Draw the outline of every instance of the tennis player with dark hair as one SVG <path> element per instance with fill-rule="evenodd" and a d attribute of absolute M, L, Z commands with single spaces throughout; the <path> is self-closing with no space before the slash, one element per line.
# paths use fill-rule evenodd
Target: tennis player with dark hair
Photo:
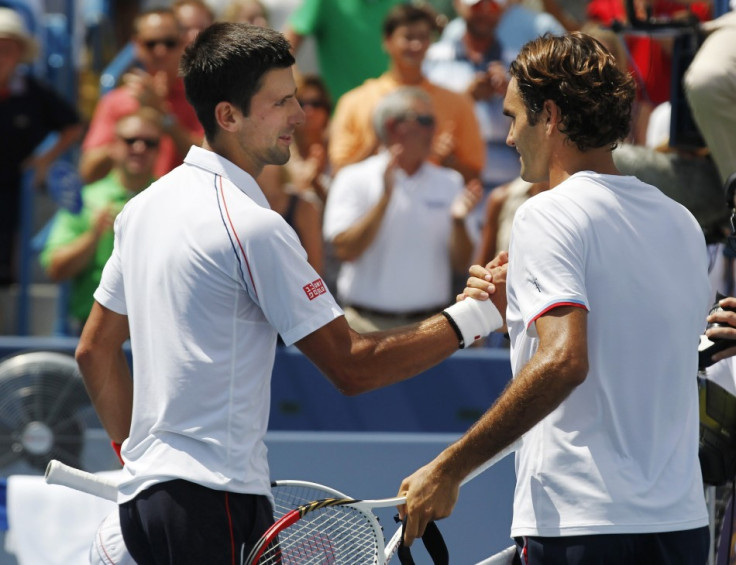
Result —
<path fill-rule="evenodd" d="M 531 182 L 549 182 L 551 188 L 520 206 L 512 228 L 506 288 L 513 379 L 495 404 L 460 439 L 401 483 L 399 493 L 407 495 L 407 542 L 421 534 L 428 520 L 449 516 L 458 496 L 458 485 L 465 476 L 504 447 L 523 437 L 515 458 L 517 479 L 511 533 L 526 564 L 676 563 L 704 565 L 709 547 L 708 521 L 698 456 L 697 343 L 711 299 L 704 238 L 698 223 L 685 208 L 634 177 L 621 176 L 615 167 L 610 152 L 628 131 L 635 84 L 619 70 L 612 55 L 592 37 L 575 33 L 560 37 L 545 36 L 527 44 L 510 67 L 511 78 L 503 110 L 513 121 L 506 141 L 520 153 L 522 179 Z M 488 270 L 474 265 L 465 295 L 483 299 Z"/>
<path fill-rule="evenodd" d="M 201 32 L 185 52 L 180 65 L 187 95 L 205 131 L 203 147 L 192 147 L 183 164 L 131 200 L 116 217 L 114 251 L 104 270 L 76 355 L 89 393 L 110 439 L 122 445 L 124 476 L 119 495 L 121 525 L 126 545 L 138 564 L 237 564 L 273 520 L 270 498 L 270 480 L 264 438 L 269 417 L 271 376 L 278 333 L 286 344 L 295 344 L 344 394 L 356 394 L 407 379 L 503 324 L 500 315 L 490 301 L 464 300 L 427 320 L 390 332 L 360 335 L 350 329 L 339 306 L 309 263 L 296 234 L 279 214 L 271 210 L 254 179 L 266 164 L 286 164 L 295 130 L 305 117 L 295 95 L 290 46 L 279 32 L 246 24 L 218 23 Z M 135 387 L 121 347 L 130 336 Z"/>

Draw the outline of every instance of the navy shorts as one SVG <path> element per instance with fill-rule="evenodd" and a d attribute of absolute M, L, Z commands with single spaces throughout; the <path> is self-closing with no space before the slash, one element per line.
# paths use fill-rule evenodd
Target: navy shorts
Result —
<path fill-rule="evenodd" d="M 705 565 L 707 561 L 710 539 L 708 526 L 697 529 L 659 533 L 586 535 L 566 537 L 532 537 L 514 538 L 521 557 L 519 562 L 525 565 L 620 565 Z"/>
<path fill-rule="evenodd" d="M 261 495 L 242 494 L 210 489 L 184 480 L 173 480 L 152 486 L 119 507 L 121 527 L 125 543 L 133 559 L 140 565 L 200 565 L 204 564 L 221 565 L 239 565 L 260 537 L 274 521 L 272 508 L 268 498 Z"/>

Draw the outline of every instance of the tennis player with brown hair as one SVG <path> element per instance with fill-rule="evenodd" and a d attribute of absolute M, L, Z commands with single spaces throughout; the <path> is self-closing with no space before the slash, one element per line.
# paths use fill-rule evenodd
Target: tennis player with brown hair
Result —
<path fill-rule="evenodd" d="M 531 182 L 549 182 L 551 189 L 528 200 L 518 209 L 512 229 L 508 264 L 506 317 L 511 343 L 513 379 L 499 399 L 462 438 L 401 483 L 399 493 L 407 495 L 407 542 L 422 534 L 427 521 L 449 515 L 458 495 L 458 486 L 465 476 L 504 447 L 523 437 L 516 455 L 516 483 L 512 532 L 524 564 L 671 563 L 701 565 L 707 560 L 709 542 L 708 521 L 698 456 L 697 344 L 711 299 L 704 237 L 698 223 L 685 208 L 636 178 L 619 175 L 610 152 L 627 133 L 635 87 L 631 77 L 619 70 L 612 55 L 592 37 L 575 33 L 560 37 L 546 36 L 526 44 L 510 68 L 511 79 L 503 110 L 512 120 L 507 142 L 520 153 L 522 179 Z M 482 299 L 486 269 L 475 265 L 466 294 Z"/>

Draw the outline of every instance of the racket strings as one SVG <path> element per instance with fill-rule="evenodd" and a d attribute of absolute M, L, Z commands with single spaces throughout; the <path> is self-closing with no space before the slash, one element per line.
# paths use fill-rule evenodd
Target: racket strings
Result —
<path fill-rule="evenodd" d="M 278 538 L 271 543 L 258 561 L 258 565 L 370 565 L 376 563 L 380 548 L 373 522 L 376 518 L 358 509 L 347 506 L 330 506 L 311 511 L 291 526 L 280 532 Z"/>

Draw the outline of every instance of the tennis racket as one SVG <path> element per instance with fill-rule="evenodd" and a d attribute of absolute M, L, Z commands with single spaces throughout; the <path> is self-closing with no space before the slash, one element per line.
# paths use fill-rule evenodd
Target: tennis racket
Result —
<path fill-rule="evenodd" d="M 47 466 L 45 473 L 45 480 L 47 484 L 54 484 L 68 487 L 112 501 L 117 501 L 118 483 L 111 478 L 102 476 L 71 467 L 57 460 L 51 460 Z M 320 497 L 332 497 L 345 498 L 347 495 L 333 488 L 313 482 L 294 480 L 278 480 L 271 483 L 274 505 L 274 518 L 278 519 L 296 506 L 303 504 Z"/>
<path fill-rule="evenodd" d="M 475 565 L 513 565 L 514 556 L 516 555 L 516 546 L 510 546 L 505 549 L 491 556 Z"/>
<path fill-rule="evenodd" d="M 402 538 L 401 527 L 386 545 L 378 519 L 373 513 L 373 509 L 400 505 L 406 502 L 405 497 L 367 500 L 331 497 L 319 499 L 298 506 L 281 517 L 259 540 L 243 565 L 311 565 L 326 564 L 385 565 L 397 550 Z M 462 484 L 468 482 L 517 449 L 519 444 L 518 440 L 500 452 L 466 477 Z"/>

